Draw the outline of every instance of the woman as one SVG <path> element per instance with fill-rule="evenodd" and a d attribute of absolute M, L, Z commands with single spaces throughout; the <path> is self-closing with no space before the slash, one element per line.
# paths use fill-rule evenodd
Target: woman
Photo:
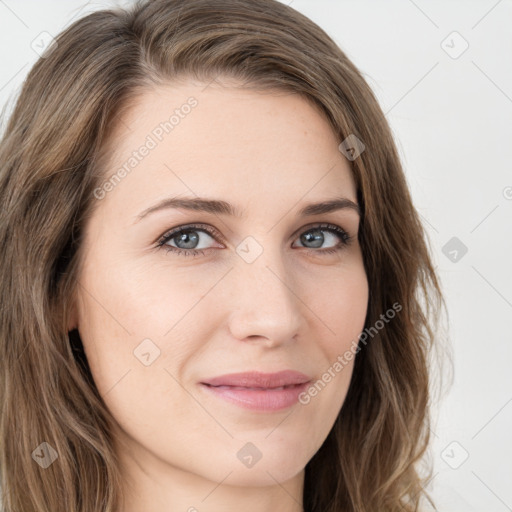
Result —
<path fill-rule="evenodd" d="M 2 275 L 0 468 L 5 512 L 229 510 L 343 512 L 418 510 L 429 475 L 420 475 L 417 465 L 429 445 L 429 354 L 434 345 L 433 323 L 443 301 L 419 218 L 413 206 L 391 133 L 380 107 L 358 69 L 318 26 L 291 8 L 273 0 L 158 0 L 140 2 L 128 9 L 94 12 L 65 30 L 29 74 L 0 144 L 2 217 L 0 226 Z"/>

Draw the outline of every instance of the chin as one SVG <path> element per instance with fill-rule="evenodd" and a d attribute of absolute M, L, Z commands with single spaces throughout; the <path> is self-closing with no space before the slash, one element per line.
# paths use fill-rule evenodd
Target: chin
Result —
<path fill-rule="evenodd" d="M 235 486 L 255 487 L 274 486 L 278 483 L 283 483 L 292 479 L 302 472 L 309 460 L 309 454 L 301 453 L 296 449 L 284 445 L 274 448 L 268 444 L 265 446 L 260 442 L 261 452 L 258 453 L 254 447 L 249 444 L 245 445 L 236 452 L 234 460 L 230 458 L 226 463 L 224 477 L 229 471 L 233 471 L 226 481 L 227 484 Z M 249 460 L 252 454 L 253 460 Z M 258 461 L 256 457 L 261 457 Z"/>

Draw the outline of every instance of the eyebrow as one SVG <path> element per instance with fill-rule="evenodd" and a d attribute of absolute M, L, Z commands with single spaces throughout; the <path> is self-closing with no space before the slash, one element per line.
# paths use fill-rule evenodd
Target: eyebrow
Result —
<path fill-rule="evenodd" d="M 136 216 L 135 223 L 152 213 L 165 209 L 184 209 L 222 215 L 234 216 L 239 218 L 243 216 L 243 211 L 237 208 L 228 202 L 221 200 L 203 198 L 181 197 L 167 198 L 148 208 Z M 301 209 L 298 213 L 300 217 L 325 214 L 339 210 L 348 209 L 355 211 L 361 217 L 361 211 L 358 204 L 347 198 L 341 197 L 321 202 L 308 204 Z"/>

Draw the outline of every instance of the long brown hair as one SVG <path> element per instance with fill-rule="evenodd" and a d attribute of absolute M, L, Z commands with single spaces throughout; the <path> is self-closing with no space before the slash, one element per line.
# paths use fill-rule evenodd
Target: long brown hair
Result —
<path fill-rule="evenodd" d="M 383 313 L 398 303 L 402 311 L 361 346 L 356 358 L 351 384 L 341 412 L 323 445 L 305 468 L 304 509 L 313 512 L 417 511 L 428 479 L 433 471 L 421 476 L 417 465 L 427 450 L 430 437 L 430 356 L 439 339 L 434 329 L 444 302 L 428 248 L 428 239 L 412 202 L 391 131 L 371 89 L 353 63 L 323 30 L 297 11 L 275 0 L 155 0 L 138 2 L 130 8 L 96 11 L 70 25 L 29 72 L 0 142 L 0 270 L 1 294 L 0 333 L 0 468 L 4 512 L 113 512 L 119 507 L 120 477 L 111 432 L 115 421 L 99 395 L 75 334 L 68 335 L 67 324 L 82 262 L 80 249 L 83 228 L 98 202 L 93 192 L 104 180 L 100 156 L 119 115 L 147 87 L 189 77 L 206 82 L 229 76 L 252 88 L 281 90 L 302 95 L 324 113 L 341 143 L 351 134 L 364 143 L 364 151 L 351 162 L 362 213 L 359 235 L 370 292 L 365 328 L 374 327 Z M 45 468 L 35 462 L 42 456 L 59 459 Z"/>

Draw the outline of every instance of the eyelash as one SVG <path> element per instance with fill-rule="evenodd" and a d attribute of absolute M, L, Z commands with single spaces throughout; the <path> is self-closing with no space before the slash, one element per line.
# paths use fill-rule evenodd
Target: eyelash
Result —
<path fill-rule="evenodd" d="M 182 249 L 166 245 L 166 243 L 176 237 L 177 235 L 191 231 L 203 231 L 215 238 L 215 230 L 208 225 L 198 224 L 193 225 L 182 226 L 167 233 L 158 241 L 156 248 L 166 250 L 166 252 L 173 252 L 180 256 L 188 256 L 195 257 L 204 254 L 211 249 Z M 352 237 L 344 230 L 338 226 L 333 224 L 326 223 L 310 227 L 302 233 L 307 233 L 311 231 L 320 230 L 329 232 L 339 236 L 341 243 L 335 247 L 321 250 L 311 249 L 306 248 L 306 251 L 323 254 L 331 254 L 340 251 L 351 243 Z"/>

